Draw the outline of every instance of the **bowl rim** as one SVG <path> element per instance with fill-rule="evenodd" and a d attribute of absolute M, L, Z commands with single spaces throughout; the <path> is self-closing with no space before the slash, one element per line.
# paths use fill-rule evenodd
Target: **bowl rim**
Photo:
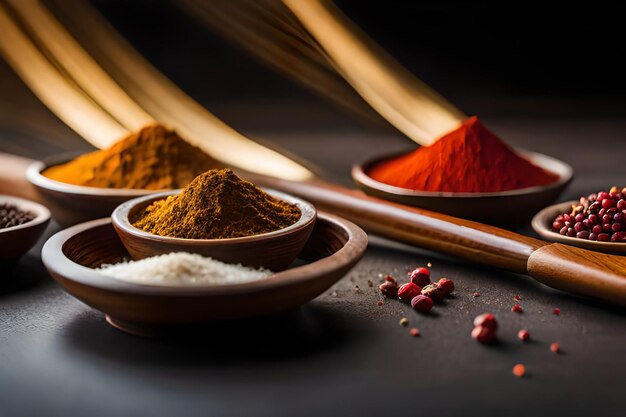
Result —
<path fill-rule="evenodd" d="M 564 202 L 551 205 L 544 208 L 534 215 L 531 221 L 531 226 L 534 231 L 544 238 L 551 241 L 569 244 L 573 246 L 584 247 L 595 247 L 599 249 L 609 250 L 617 248 L 621 248 L 626 254 L 626 242 L 604 242 L 581 239 L 574 237 L 564 236 L 559 233 L 555 232 L 547 225 L 546 221 L 552 217 L 564 212 L 567 208 L 579 203 L 578 199 Z"/>
<path fill-rule="evenodd" d="M 50 211 L 43 205 L 27 199 L 8 195 L 0 194 L 0 203 L 7 203 L 12 204 L 22 210 L 34 212 L 36 216 L 33 220 L 20 225 L 14 226 L 8 228 L 0 229 L 0 234 L 7 233 L 36 226 L 49 221 L 51 217 Z"/>
<path fill-rule="evenodd" d="M 331 255 L 310 263 L 275 273 L 261 279 L 243 283 L 194 286 L 163 286 L 126 282 L 107 275 L 95 269 L 78 264 L 67 257 L 63 251 L 64 244 L 73 237 L 88 230 L 111 224 L 111 218 L 104 218 L 79 224 L 58 232 L 46 241 L 42 249 L 42 261 L 53 276 L 60 276 L 64 279 L 84 285 L 108 291 L 136 295 L 159 296 L 184 296 L 195 297 L 228 295 L 266 291 L 274 288 L 317 279 L 336 270 L 357 262 L 363 255 L 367 247 L 368 238 L 366 233 L 356 225 L 342 218 L 326 213 L 319 213 L 320 221 L 329 223 L 347 235 L 347 241 L 340 249 Z"/>
<path fill-rule="evenodd" d="M 86 154 L 85 152 L 72 152 L 58 155 L 35 161 L 29 165 L 26 171 L 26 177 L 29 182 L 35 186 L 42 189 L 68 194 L 94 196 L 106 196 L 133 197 L 147 195 L 164 190 L 154 190 L 123 188 L 108 188 L 84 186 L 66 183 L 49 178 L 42 174 L 44 170 L 53 166 L 68 162 L 78 156 Z"/>
<path fill-rule="evenodd" d="M 317 216 L 317 210 L 312 203 L 292 195 L 267 188 L 261 188 L 266 192 L 276 198 L 297 206 L 301 214 L 300 218 L 294 223 L 284 228 L 260 234 L 233 238 L 215 239 L 193 239 L 162 236 L 147 232 L 132 225 L 127 216 L 136 206 L 149 204 L 154 201 L 163 199 L 173 195 L 180 194 L 182 190 L 169 190 L 135 198 L 118 205 L 111 215 L 112 223 L 116 230 L 121 229 L 125 233 L 137 238 L 149 241 L 191 246 L 202 245 L 227 245 L 249 243 L 276 238 L 305 228 L 315 221 Z"/>
<path fill-rule="evenodd" d="M 410 197 L 427 198 L 479 198 L 500 197 L 519 196 L 531 194 L 552 189 L 556 189 L 568 183 L 573 179 L 574 173 L 573 168 L 568 164 L 558 159 L 541 153 L 529 151 L 519 148 L 514 148 L 515 152 L 525 157 L 534 164 L 559 176 L 556 181 L 548 184 L 522 188 L 513 190 L 494 192 L 445 192 L 413 190 L 394 186 L 377 181 L 371 177 L 366 173 L 369 169 L 374 164 L 410 153 L 412 151 L 394 152 L 393 154 L 378 156 L 352 166 L 351 174 L 354 181 L 363 186 L 390 194 Z M 546 167 L 547 164 L 556 165 L 561 172 L 557 172 Z"/>

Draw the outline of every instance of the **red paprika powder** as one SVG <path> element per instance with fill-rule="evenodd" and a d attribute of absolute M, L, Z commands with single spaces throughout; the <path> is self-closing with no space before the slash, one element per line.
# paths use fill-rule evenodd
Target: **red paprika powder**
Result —
<path fill-rule="evenodd" d="M 373 167 L 368 174 L 377 181 L 401 188 L 426 191 L 465 192 L 498 192 L 548 184 L 557 180 L 558 176 L 535 165 L 518 154 L 488 129 L 474 116 L 462 122 L 461 126 L 445 135 L 430 146 L 420 148 L 408 154 L 381 163 Z"/>

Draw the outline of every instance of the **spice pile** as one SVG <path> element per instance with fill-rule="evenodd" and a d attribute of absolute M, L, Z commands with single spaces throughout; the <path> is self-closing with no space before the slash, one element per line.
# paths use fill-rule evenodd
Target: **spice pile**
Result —
<path fill-rule="evenodd" d="M 557 180 L 558 176 L 539 167 L 522 157 L 489 130 L 475 116 L 463 121 L 459 128 L 443 136 L 430 146 L 420 148 L 408 154 L 381 163 L 375 166 L 368 172 L 369 176 L 380 182 L 405 189 L 439 192 L 498 192 L 548 184 Z"/>
<path fill-rule="evenodd" d="M 36 215 L 30 212 L 21 210 L 14 205 L 5 203 L 1 203 L 0 206 L 0 229 L 5 229 L 27 223 L 35 219 Z"/>
<path fill-rule="evenodd" d="M 441 278 L 437 283 L 431 283 L 429 268 L 419 267 L 408 273 L 410 281 L 399 286 L 396 280 L 391 276 L 385 277 L 385 282 L 379 286 L 380 292 L 386 297 L 403 301 L 411 304 L 412 308 L 419 312 L 426 313 L 430 311 L 436 302 L 440 302 L 454 291 L 454 285 L 453 281 L 446 278 Z"/>
<path fill-rule="evenodd" d="M 109 148 L 89 153 L 66 163 L 48 168 L 42 174 L 48 178 L 65 183 L 90 187 L 144 189 L 152 190 L 173 189 L 184 187 L 198 175 L 210 169 L 224 167 L 220 163 L 185 141 L 173 131 L 159 125 L 143 127 L 145 128 L 122 139 Z"/>
<path fill-rule="evenodd" d="M 249 182 L 241 179 L 228 169 L 211 170 L 197 177 L 178 194 L 155 202 L 134 214 L 130 220 L 133 226 L 156 235 L 190 239 L 226 239 L 254 235 L 282 229 L 297 222 L 301 215 L 298 207 L 273 197 Z"/>
<path fill-rule="evenodd" d="M 270 275 L 271 271 L 263 268 L 257 269 L 246 267 L 239 264 L 228 264 L 196 254 L 192 254 L 184 252 L 176 252 L 147 258 L 137 261 L 123 262 L 111 265 L 104 265 L 98 270 L 104 274 L 120 280 L 132 283 L 165 286 L 191 286 L 237 284 L 261 279 Z"/>
<path fill-rule="evenodd" d="M 608 192 L 603 191 L 580 198 L 579 204 L 573 205 L 571 211 L 557 215 L 552 224 L 552 230 L 565 236 L 594 241 L 607 242 L 626 242 L 626 188 L 620 189 L 614 185 Z"/>

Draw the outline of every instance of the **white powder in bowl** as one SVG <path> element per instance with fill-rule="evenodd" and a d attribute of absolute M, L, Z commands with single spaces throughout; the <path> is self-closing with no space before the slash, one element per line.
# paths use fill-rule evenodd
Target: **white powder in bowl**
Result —
<path fill-rule="evenodd" d="M 256 269 L 236 264 L 227 264 L 211 258 L 184 252 L 176 252 L 143 259 L 138 261 L 123 262 L 111 265 L 106 263 L 98 270 L 104 274 L 123 281 L 140 284 L 167 286 L 196 286 L 244 283 L 264 278 L 271 274 L 271 271 L 263 268 Z"/>

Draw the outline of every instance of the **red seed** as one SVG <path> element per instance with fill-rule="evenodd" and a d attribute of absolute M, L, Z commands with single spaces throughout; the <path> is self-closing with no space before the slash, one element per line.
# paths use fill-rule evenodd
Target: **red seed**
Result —
<path fill-rule="evenodd" d="M 513 370 L 512 371 L 515 376 L 519 377 L 523 377 L 525 373 L 525 366 L 522 364 L 516 364 L 513 368 Z"/>
<path fill-rule="evenodd" d="M 417 311 L 427 313 L 432 309 L 434 303 L 432 299 L 426 296 L 420 294 L 415 297 L 411 300 L 411 306 Z"/>
<path fill-rule="evenodd" d="M 559 314 L 560 316 L 560 312 L 561 312 L 559 308 L 554 308 L 553 310 L 553 314 L 558 316 Z"/>
<path fill-rule="evenodd" d="M 420 334 L 420 332 L 418 328 L 411 328 L 409 332 L 409 334 L 413 337 L 418 337 Z"/>
<path fill-rule="evenodd" d="M 556 342 L 555 342 L 551 344 L 550 347 L 551 352 L 555 353 L 559 353 L 560 351 L 560 344 Z"/>
<path fill-rule="evenodd" d="M 514 300 L 517 301 L 521 301 L 522 299 L 521 295 L 518 294 L 514 296 Z"/>
<path fill-rule="evenodd" d="M 497 321 L 495 317 L 492 313 L 485 313 L 478 316 L 474 319 L 473 323 L 475 327 L 485 327 L 493 331 L 497 330 L 498 325 Z"/>
<path fill-rule="evenodd" d="M 471 335 L 476 340 L 481 343 L 488 344 L 493 343 L 496 338 L 496 331 L 483 326 L 477 326 L 472 330 Z"/>
<path fill-rule="evenodd" d="M 421 288 L 415 284 L 411 282 L 401 285 L 398 291 L 398 298 L 404 301 L 409 302 L 415 297 L 421 293 Z"/>
<path fill-rule="evenodd" d="M 451 280 L 447 278 L 440 278 L 438 282 L 437 283 L 442 290 L 445 296 L 449 295 L 454 291 L 455 287 L 454 282 Z"/>
<path fill-rule="evenodd" d="M 518 304 L 515 304 L 511 309 L 512 312 L 520 313 L 524 312 L 523 311 L 522 307 Z"/>
<path fill-rule="evenodd" d="M 474 297 L 479 297 L 480 295 L 480 293 L 479 292 L 475 292 L 471 295 Z"/>
<path fill-rule="evenodd" d="M 384 302 L 383 304 L 383 301 L 378 301 L 377 305 L 379 306 L 383 306 Z"/>
<path fill-rule="evenodd" d="M 398 294 L 398 288 L 396 284 L 389 281 L 386 281 L 380 285 L 379 288 L 380 292 L 386 297 L 393 298 L 397 298 Z"/>
<path fill-rule="evenodd" d="M 422 267 L 415 269 L 409 273 L 410 281 L 419 286 L 419 287 L 423 287 L 430 284 L 430 273 L 429 269 Z"/>
<path fill-rule="evenodd" d="M 421 294 L 426 296 L 430 298 L 435 302 L 440 301 L 445 297 L 445 294 L 443 290 L 437 283 L 433 283 L 428 285 L 421 290 Z"/>
<path fill-rule="evenodd" d="M 523 341 L 527 341 L 529 339 L 530 335 L 528 331 L 524 329 L 523 329 L 518 332 L 518 338 Z"/>

